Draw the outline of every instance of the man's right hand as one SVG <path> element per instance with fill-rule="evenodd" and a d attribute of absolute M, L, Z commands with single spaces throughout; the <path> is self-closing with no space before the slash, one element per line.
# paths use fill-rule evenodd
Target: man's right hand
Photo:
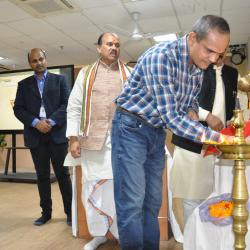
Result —
<path fill-rule="evenodd" d="M 81 155 L 80 143 L 77 137 L 73 136 L 75 137 L 70 137 L 70 143 L 69 141 L 70 149 L 70 150 L 72 157 L 77 158 L 79 158 Z"/>
<path fill-rule="evenodd" d="M 37 129 L 42 133 L 46 134 L 46 133 L 50 132 L 50 131 L 52 127 L 50 124 L 48 120 L 44 119 L 45 120 L 41 120 L 36 124 L 35 128 Z"/>
<path fill-rule="evenodd" d="M 209 113 L 206 119 L 206 121 L 209 127 L 214 130 L 217 131 L 219 131 L 223 129 L 224 127 L 223 122 L 216 116 L 211 113 Z"/>

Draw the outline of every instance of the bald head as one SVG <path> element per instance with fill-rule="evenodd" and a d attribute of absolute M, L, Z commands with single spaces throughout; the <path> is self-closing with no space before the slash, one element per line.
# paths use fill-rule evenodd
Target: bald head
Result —
<path fill-rule="evenodd" d="M 101 46 L 103 43 L 103 38 L 107 35 L 113 36 L 114 37 L 118 39 L 119 41 L 119 38 L 117 34 L 110 32 L 107 32 L 103 33 L 99 36 L 97 41 L 97 45 Z"/>
<path fill-rule="evenodd" d="M 39 48 L 32 48 L 28 54 L 28 61 L 30 66 L 38 76 L 42 76 L 45 71 L 46 71 L 47 67 L 46 56 L 45 51 Z"/>
<path fill-rule="evenodd" d="M 45 58 L 46 58 L 46 54 L 44 50 L 40 48 L 35 48 L 31 49 L 28 53 L 27 58 L 28 58 L 28 62 L 30 62 L 30 57 L 31 53 L 32 53 L 40 51 L 42 52 Z"/>

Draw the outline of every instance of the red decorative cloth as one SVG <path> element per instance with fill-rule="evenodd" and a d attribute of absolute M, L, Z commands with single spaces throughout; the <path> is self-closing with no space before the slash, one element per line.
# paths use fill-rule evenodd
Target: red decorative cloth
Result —
<path fill-rule="evenodd" d="M 225 135 L 234 136 L 235 134 L 235 128 L 231 125 L 221 130 L 220 133 Z M 204 154 L 204 157 L 212 154 L 218 154 L 221 152 L 218 149 L 213 146 L 208 146 Z M 244 133 L 244 137 L 246 137 L 250 136 L 250 121 L 247 121 L 245 124 L 243 131 Z"/>

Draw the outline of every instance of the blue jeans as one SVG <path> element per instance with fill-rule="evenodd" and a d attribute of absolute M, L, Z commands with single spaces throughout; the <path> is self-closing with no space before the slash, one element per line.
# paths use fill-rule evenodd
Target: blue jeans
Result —
<path fill-rule="evenodd" d="M 165 131 L 160 128 L 155 128 L 148 124 L 140 118 L 123 111 L 117 110 L 114 115 L 112 129 L 112 163 L 114 179 L 114 192 L 118 224 L 119 238 L 122 250 L 159 250 L 160 233 L 159 230 L 158 215 L 162 200 L 162 174 L 164 166 L 165 156 Z"/>

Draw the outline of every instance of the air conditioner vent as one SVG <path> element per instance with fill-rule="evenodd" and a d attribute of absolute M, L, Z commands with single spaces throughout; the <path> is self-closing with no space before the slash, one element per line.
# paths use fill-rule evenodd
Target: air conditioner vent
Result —
<path fill-rule="evenodd" d="M 17 6 L 23 9 L 23 10 L 36 17 L 42 17 L 47 16 L 53 14 L 58 14 L 68 12 L 75 12 L 80 11 L 80 8 L 72 1 L 74 0 L 8 0 Z"/>

